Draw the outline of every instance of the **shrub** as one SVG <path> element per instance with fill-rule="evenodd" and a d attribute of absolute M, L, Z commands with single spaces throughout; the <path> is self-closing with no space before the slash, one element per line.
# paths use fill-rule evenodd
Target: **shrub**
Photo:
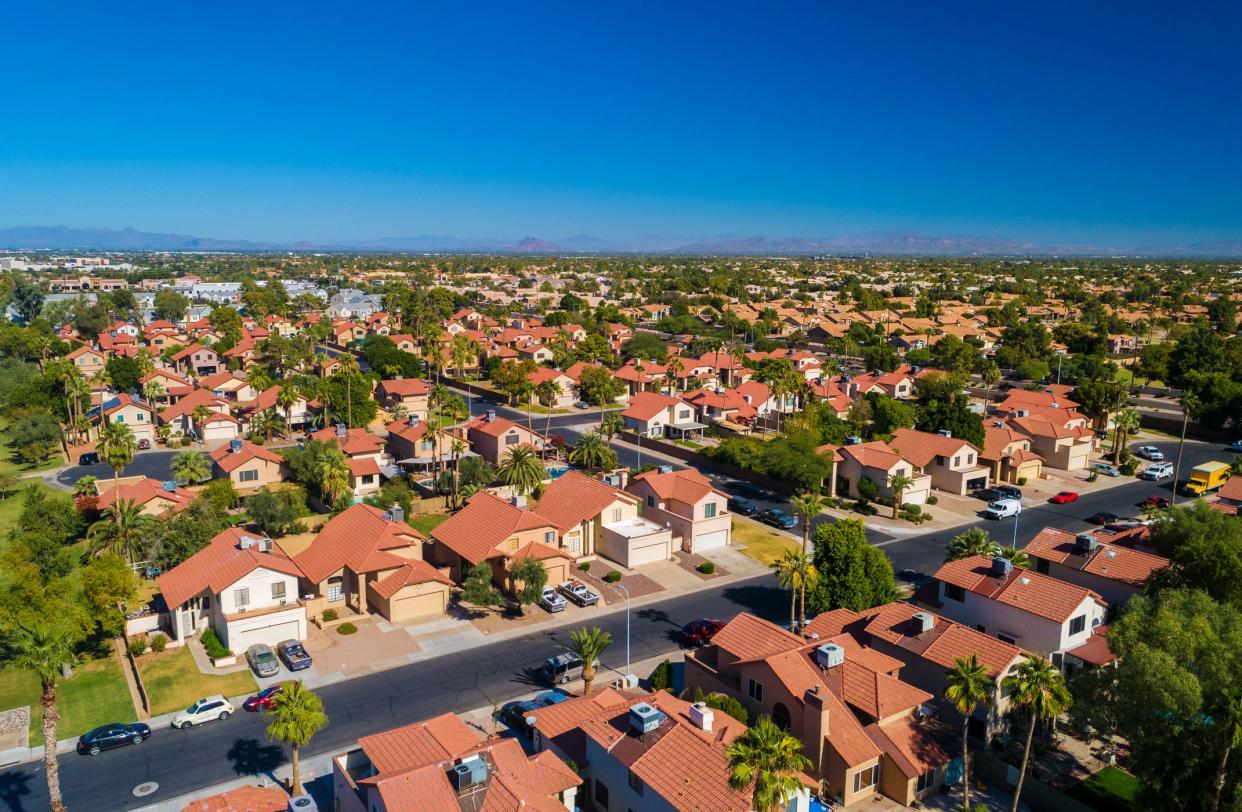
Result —
<path fill-rule="evenodd" d="M 893 503 L 893 499 L 889 497 L 885 496 L 879 496 L 874 499 L 876 503 L 885 507 L 892 507 Z"/>
<path fill-rule="evenodd" d="M 879 511 L 865 500 L 859 499 L 853 504 L 853 510 L 863 515 L 876 515 Z"/>
<path fill-rule="evenodd" d="M 147 639 L 144 634 L 143 636 L 135 636 L 128 641 L 128 649 L 131 655 L 136 657 L 144 653 L 147 648 Z"/>
<path fill-rule="evenodd" d="M 703 701 L 710 707 L 720 711 L 744 724 L 749 724 L 749 714 L 740 701 L 730 696 L 719 693 L 707 694 Z"/>
<path fill-rule="evenodd" d="M 654 691 L 671 689 L 672 683 L 672 666 L 669 660 L 665 658 L 653 671 L 650 677 L 650 690 Z"/>
<path fill-rule="evenodd" d="M 1133 458 L 1127 460 L 1120 465 L 1119 468 L 1120 473 L 1125 476 L 1130 476 L 1134 475 L 1138 467 L 1137 462 Z"/>
<path fill-rule="evenodd" d="M 875 500 L 878 492 L 878 486 L 872 481 L 864 477 L 859 479 L 857 486 L 857 490 L 861 501 L 869 502 Z"/>
<path fill-rule="evenodd" d="M 334 609 L 326 609 L 322 614 L 323 621 L 328 622 L 335 621 L 338 617 L 338 612 Z"/>
<path fill-rule="evenodd" d="M 603 581 L 610 583 L 615 583 L 621 580 L 622 574 L 616 570 L 611 570 L 603 576 Z"/>
<path fill-rule="evenodd" d="M 182 448 L 192 446 L 192 439 L 188 436 L 184 436 L 179 439 L 179 444 Z"/>
<path fill-rule="evenodd" d="M 544 491 L 544 487 L 543 483 L 539 483 L 534 488 L 531 493 L 531 497 L 536 501 L 540 500 L 542 498 Z"/>
<path fill-rule="evenodd" d="M 1023 476 L 1024 477 L 1018 477 L 1016 483 L 1020 487 L 1025 486 L 1028 482 L 1028 478 Z"/>
<path fill-rule="evenodd" d="M 346 622 L 338 626 L 337 629 L 338 634 L 345 635 L 351 635 L 357 632 L 357 628 L 352 622 Z"/>
<path fill-rule="evenodd" d="M 711 561 L 704 561 L 698 565 L 696 569 L 701 573 L 709 575 L 715 573 L 715 564 Z"/>
<path fill-rule="evenodd" d="M 938 503 L 938 497 L 933 494 L 927 497 L 926 503 L 930 505 L 934 505 Z"/>
<path fill-rule="evenodd" d="M 590 562 L 584 561 L 580 562 L 578 566 L 581 571 L 585 572 L 589 572 L 591 566 Z"/>
<path fill-rule="evenodd" d="M 232 653 L 223 645 L 214 629 L 208 628 L 203 633 L 201 637 L 201 641 L 209 657 L 214 660 L 228 656 Z"/>
<path fill-rule="evenodd" d="M 903 504 L 901 510 L 903 513 L 907 513 L 916 516 L 922 513 L 922 506 L 917 504 Z"/>
<path fill-rule="evenodd" d="M 303 534 L 308 532 L 308 528 L 302 521 L 296 521 L 286 528 L 286 535 L 294 535 Z"/>
<path fill-rule="evenodd" d="M 1088 475 L 1087 481 L 1093 483 L 1097 481 L 1099 477 L 1099 471 L 1092 469 Z"/>
<path fill-rule="evenodd" d="M 168 638 L 163 633 L 156 633 L 150 637 L 150 645 L 153 652 L 160 653 L 164 651 L 168 642 Z"/>

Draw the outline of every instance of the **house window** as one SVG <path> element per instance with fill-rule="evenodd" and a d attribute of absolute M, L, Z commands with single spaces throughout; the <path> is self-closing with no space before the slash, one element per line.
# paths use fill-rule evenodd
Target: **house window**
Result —
<path fill-rule="evenodd" d="M 421 449 L 424 451 L 430 451 L 434 449 L 435 445 L 434 440 L 426 439 L 421 442 Z"/>
<path fill-rule="evenodd" d="M 953 460 L 953 466 L 956 467 L 960 466 L 960 457 L 956 456 L 955 456 Z"/>
<path fill-rule="evenodd" d="M 627 778 L 628 784 L 631 790 L 639 796 L 643 796 L 645 785 L 641 778 L 635 774 L 632 770 L 629 770 Z"/>
<path fill-rule="evenodd" d="M 271 596 L 273 600 L 282 600 L 286 598 L 286 582 L 282 581 L 278 581 L 271 584 Z"/>
<path fill-rule="evenodd" d="M 717 514 L 717 503 L 713 502 L 709 502 L 704 507 L 704 518 L 709 519 L 714 518 Z"/>
<path fill-rule="evenodd" d="M 916 784 L 916 793 L 922 793 L 933 787 L 936 783 L 936 772 L 934 769 L 918 776 Z"/>
<path fill-rule="evenodd" d="M 364 475 L 361 479 L 362 485 L 368 485 L 373 484 L 374 480 L 374 475 Z"/>
<path fill-rule="evenodd" d="M 137 419 L 139 422 L 143 422 L 145 417 L 145 414 L 141 412 L 140 411 L 137 415 Z"/>
<path fill-rule="evenodd" d="M 854 778 L 854 792 L 857 793 L 870 788 L 874 787 L 878 780 L 879 766 L 875 765 L 856 772 Z"/>
<path fill-rule="evenodd" d="M 962 587 L 952 584 L 944 584 L 944 593 L 946 598 L 961 603 L 965 603 L 964 590 Z"/>
<path fill-rule="evenodd" d="M 505 437 L 505 442 L 506 446 L 516 444 L 519 440 L 517 433 L 511 433 Z"/>
<path fill-rule="evenodd" d="M 251 482 L 259 480 L 259 475 L 257 470 L 244 470 L 239 472 L 239 482 Z"/>
<path fill-rule="evenodd" d="M 655 507 L 655 499 L 653 495 L 649 494 L 646 498 L 646 503 L 648 507 Z"/>
<path fill-rule="evenodd" d="M 757 682 L 752 678 L 748 678 L 747 693 L 750 698 L 757 702 L 762 702 L 763 690 L 762 684 Z"/>
<path fill-rule="evenodd" d="M 239 588 L 234 591 L 234 602 L 237 607 L 242 607 L 246 606 L 250 603 L 249 588 Z"/>
<path fill-rule="evenodd" d="M 607 786 L 597 778 L 595 781 L 595 803 L 601 806 L 606 810 L 609 806 L 609 791 Z"/>
<path fill-rule="evenodd" d="M 555 545 L 555 533 L 552 531 L 546 531 L 545 534 L 545 543 L 549 545 Z"/>
<path fill-rule="evenodd" d="M 119 414 L 115 416 L 115 421 L 118 423 L 124 423 L 124 416 L 123 414 Z"/>
<path fill-rule="evenodd" d="M 1050 563 L 1047 559 L 1037 558 L 1036 561 L 1036 571 L 1041 574 L 1049 574 L 1050 570 Z"/>
<path fill-rule="evenodd" d="M 612 523 L 619 523 L 622 519 L 622 509 L 618 508 L 614 508 L 612 511 Z"/>
<path fill-rule="evenodd" d="M 1080 633 L 1084 631 L 1086 627 L 1086 615 L 1080 615 L 1071 619 L 1069 629 L 1069 634 L 1072 636 Z"/>
<path fill-rule="evenodd" d="M 1016 645 L 1016 639 L 1008 635 L 1003 634 L 998 632 L 996 637 L 1001 641 L 1011 645 Z"/>

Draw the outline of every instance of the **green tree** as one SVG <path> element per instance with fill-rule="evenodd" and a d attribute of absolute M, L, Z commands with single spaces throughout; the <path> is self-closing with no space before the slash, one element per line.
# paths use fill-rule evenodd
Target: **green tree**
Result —
<path fill-rule="evenodd" d="M 329 720 L 320 698 L 298 680 L 285 682 L 264 714 L 268 721 L 267 732 L 269 739 L 289 746 L 291 751 L 291 794 L 295 796 L 304 794 L 300 773 L 299 750 L 308 745 L 317 733 L 327 726 Z"/>
<path fill-rule="evenodd" d="M 1040 656 L 1027 653 L 1025 661 L 1004 678 L 1001 685 L 1010 695 L 1012 705 L 1026 710 L 1030 715 L 1020 771 L 1012 799 L 1011 812 L 1017 812 L 1023 784 L 1028 767 L 1035 729 L 1041 723 L 1050 722 L 1068 710 L 1072 700 L 1063 676 L 1052 664 Z"/>
<path fill-rule="evenodd" d="M 351 472 L 347 459 L 343 453 L 333 446 L 334 453 L 329 453 L 320 461 L 317 473 L 319 490 L 325 501 L 331 505 L 339 505 L 349 491 Z"/>
<path fill-rule="evenodd" d="M 617 467 L 618 463 L 618 457 L 616 453 L 610 446 L 604 436 L 595 431 L 589 431 L 581 435 L 579 442 L 573 447 L 569 454 L 569 461 L 591 471 L 605 470 Z"/>
<path fill-rule="evenodd" d="M 513 566 L 509 573 L 514 589 L 513 593 L 519 605 L 519 611 L 524 613 L 524 606 L 536 603 L 541 599 L 543 590 L 547 583 L 548 575 L 547 570 L 540 561 L 530 556 L 526 556 L 517 561 Z"/>
<path fill-rule="evenodd" d="M 208 456 L 198 451 L 187 449 L 177 453 L 173 458 L 170 465 L 170 471 L 174 479 L 180 484 L 192 484 L 204 482 L 211 478 L 212 467 Z"/>
<path fill-rule="evenodd" d="M 891 473 L 887 479 L 887 483 L 893 493 L 893 511 L 892 518 L 897 520 L 901 507 L 904 493 L 914 482 L 912 477 L 904 474 L 896 473 Z"/>
<path fill-rule="evenodd" d="M 729 786 L 738 791 L 750 789 L 752 805 L 761 812 L 775 812 L 785 807 L 792 798 L 804 789 L 799 773 L 812 768 L 812 763 L 803 753 L 802 743 L 795 737 L 777 726 L 766 714 L 726 747 L 725 753 L 729 767 Z"/>
<path fill-rule="evenodd" d="M 141 376 L 141 372 L 138 362 L 132 358 L 120 356 L 111 358 L 107 361 L 106 369 L 116 390 L 120 392 L 128 392 L 137 389 Z"/>
<path fill-rule="evenodd" d="M 469 568 L 463 580 L 462 600 L 474 605 L 482 607 L 495 606 L 504 602 L 499 590 L 493 585 L 493 573 L 490 565 L 484 562 Z"/>
<path fill-rule="evenodd" d="M 625 390 L 625 384 L 616 378 L 610 370 L 604 367 L 586 367 L 579 375 L 579 389 L 585 399 L 597 405 L 600 409 L 601 427 L 604 420 L 606 407 L 614 402 Z"/>
<path fill-rule="evenodd" d="M 117 499 L 109 507 L 104 510 L 101 518 L 91 526 L 87 534 L 91 555 L 101 555 L 109 553 L 119 554 L 127 561 L 132 563 L 136 561 L 141 538 L 154 520 L 152 516 L 143 513 L 141 508 L 133 500 Z"/>
<path fill-rule="evenodd" d="M 637 333 L 623 346 L 623 356 L 627 359 L 639 359 L 663 365 L 668 359 L 668 348 L 664 341 L 654 334 L 650 333 Z"/>
<path fill-rule="evenodd" d="M 978 706 L 991 704 L 991 680 L 985 666 L 981 664 L 974 653 L 967 658 L 954 658 L 954 667 L 946 673 L 947 682 L 943 696 L 958 712 L 962 717 L 962 753 L 963 763 L 962 782 L 964 798 L 963 809 L 971 809 L 970 798 L 969 721 Z"/>
<path fill-rule="evenodd" d="M 161 289 L 155 294 L 153 308 L 157 319 L 169 321 L 175 324 L 180 322 L 184 319 L 190 301 L 184 296 L 171 289 Z"/>
<path fill-rule="evenodd" d="M 795 514 L 802 519 L 803 544 L 802 551 L 809 557 L 812 553 L 810 538 L 814 518 L 820 514 L 826 505 L 823 497 L 813 491 L 806 491 L 795 495 L 791 500 L 791 505 Z"/>
<path fill-rule="evenodd" d="M 887 396 L 876 396 L 871 398 L 872 404 L 872 419 L 874 433 L 881 435 L 888 435 L 901 428 L 911 428 L 915 425 L 916 417 L 915 409 L 908 404 Z"/>
<path fill-rule="evenodd" d="M 1113 420 L 1114 429 L 1116 433 L 1114 441 L 1113 458 L 1114 463 L 1119 463 L 1122 451 L 1126 446 L 1129 437 L 1139 430 L 1141 423 L 1141 418 L 1138 412 L 1132 409 L 1125 409 L 1116 414 Z"/>
<path fill-rule="evenodd" d="M 1070 394 L 1070 398 L 1079 404 L 1080 411 L 1092 418 L 1095 426 L 1101 428 L 1107 426 L 1111 416 L 1125 404 L 1127 395 L 1125 387 L 1116 381 L 1088 381 L 1077 386 Z"/>
<path fill-rule="evenodd" d="M 300 503 L 305 495 L 302 489 L 271 491 L 266 487 L 262 487 L 246 500 L 246 510 L 259 530 L 271 537 L 278 538 L 285 535 L 289 529 L 298 519 Z"/>
<path fill-rule="evenodd" d="M 46 622 L 28 625 L 20 621 L 14 623 L 5 640 L 14 665 L 34 672 L 41 686 L 41 730 L 44 742 L 44 765 L 51 809 L 55 812 L 63 812 L 66 808 L 61 795 L 56 751 L 59 715 L 57 708 L 57 684 L 63 670 L 69 667 L 76 660 L 73 649 L 76 641 L 72 632 L 63 624 Z"/>
<path fill-rule="evenodd" d="M 81 569 L 82 598 L 87 610 L 98 626 L 96 631 L 106 637 L 115 637 L 124 633 L 125 617 L 121 607 L 133 602 L 137 594 L 137 579 L 127 562 L 118 555 L 108 554 L 92 560 Z"/>
<path fill-rule="evenodd" d="M 596 667 L 595 662 L 612 643 L 611 635 L 597 627 L 581 627 L 570 632 L 570 643 L 569 650 L 579 658 L 583 664 L 583 670 L 582 675 L 584 683 L 583 696 L 589 695 L 596 673 Z"/>
<path fill-rule="evenodd" d="M 131 429 L 125 423 L 106 423 L 101 429 L 97 449 L 101 457 L 114 471 L 114 490 L 119 487 L 119 477 L 122 470 L 131 463 L 137 450 L 137 445 Z"/>
<path fill-rule="evenodd" d="M 897 590 L 890 561 L 882 551 L 867 542 L 863 522 L 857 518 L 820 523 L 814 533 L 814 565 L 820 576 L 818 584 L 808 592 L 808 602 L 813 613 L 843 607 L 858 612 L 899 599 L 900 594 Z"/>
<path fill-rule="evenodd" d="M 1151 544 L 1159 554 L 1170 559 L 1171 565 L 1156 574 L 1152 586 L 1155 590 L 1188 588 L 1202 590 L 1216 600 L 1242 608 L 1242 521 L 1213 509 L 1202 501 L 1195 501 L 1188 507 L 1176 507 L 1168 511 L 1151 527 Z"/>
<path fill-rule="evenodd" d="M 498 476 L 501 482 L 513 488 L 520 494 L 529 494 L 543 481 L 545 474 L 543 464 L 533 449 L 521 445 L 512 447 L 498 469 Z"/>
<path fill-rule="evenodd" d="M 12 304 L 23 324 L 28 325 L 38 318 L 43 308 L 45 296 L 42 286 L 21 274 L 16 274 L 14 278 L 11 296 Z"/>
<path fill-rule="evenodd" d="M 945 561 L 949 562 L 977 556 L 992 558 L 999 554 L 1000 550 L 999 544 L 991 538 L 987 531 L 980 527 L 970 527 L 953 537 L 946 549 Z"/>

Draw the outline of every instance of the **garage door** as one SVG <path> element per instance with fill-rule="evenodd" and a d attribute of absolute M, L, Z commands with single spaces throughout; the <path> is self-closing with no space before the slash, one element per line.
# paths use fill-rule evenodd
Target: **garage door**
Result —
<path fill-rule="evenodd" d="M 435 592 L 430 594 L 412 596 L 394 600 L 391 605 L 391 621 L 400 622 L 416 618 L 443 614 L 445 608 L 444 593 Z"/>
<path fill-rule="evenodd" d="M 273 647 L 285 640 L 298 639 L 299 624 L 297 620 L 241 631 L 236 634 L 236 640 L 230 641 L 232 650 L 238 653 L 243 653 L 252 645 L 263 643 Z"/>
<path fill-rule="evenodd" d="M 695 547 L 694 552 L 701 552 L 705 550 L 719 549 L 726 546 L 728 538 L 728 530 L 720 530 L 712 532 L 701 534 L 695 537 Z"/>
<path fill-rule="evenodd" d="M 628 566 L 634 567 L 655 562 L 667 560 L 670 556 L 669 545 L 667 541 L 661 540 L 654 543 L 643 545 L 634 545 L 630 551 Z"/>

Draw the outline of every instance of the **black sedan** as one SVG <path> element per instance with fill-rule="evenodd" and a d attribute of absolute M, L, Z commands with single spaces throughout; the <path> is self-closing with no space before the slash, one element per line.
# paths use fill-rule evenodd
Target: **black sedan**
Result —
<path fill-rule="evenodd" d="M 1117 521 L 1122 517 L 1106 511 L 1099 511 L 1084 519 L 1090 523 L 1100 525 L 1107 525 Z"/>
<path fill-rule="evenodd" d="M 311 656 L 307 653 L 301 642 L 294 640 L 289 640 L 280 643 L 277 648 L 279 657 L 291 672 L 310 668 L 313 663 Z"/>
<path fill-rule="evenodd" d="M 748 517 L 755 516 L 759 511 L 759 507 L 749 500 L 742 497 L 733 497 L 728 500 L 728 509 L 732 513 Z"/>
<path fill-rule="evenodd" d="M 151 736 L 151 730 L 148 725 L 141 723 L 112 723 L 95 728 L 79 737 L 76 749 L 79 754 L 97 755 L 104 750 L 131 744 L 140 744 Z"/>

